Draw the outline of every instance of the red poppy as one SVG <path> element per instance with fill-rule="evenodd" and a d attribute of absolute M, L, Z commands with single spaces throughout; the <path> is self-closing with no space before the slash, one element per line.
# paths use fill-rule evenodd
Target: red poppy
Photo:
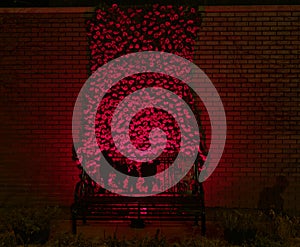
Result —
<path fill-rule="evenodd" d="M 198 28 L 199 19 L 194 19 L 192 14 L 187 14 L 182 6 L 175 8 L 171 5 L 165 6 L 154 5 L 151 10 L 138 9 L 128 9 L 123 11 L 115 3 L 109 11 L 109 13 L 97 9 L 94 19 L 87 21 L 88 36 L 90 37 L 91 61 L 91 70 L 94 71 L 100 66 L 126 52 L 153 50 L 160 51 L 167 51 L 184 57 L 191 60 L 192 58 L 193 44 Z M 113 144 L 112 137 L 108 129 L 100 126 L 109 126 L 111 121 L 114 107 L 127 95 L 139 88 L 143 88 L 146 84 L 150 86 L 157 85 L 166 88 L 174 89 L 176 94 L 191 98 L 189 94 L 178 85 L 178 81 L 171 80 L 162 75 L 154 74 L 150 77 L 156 79 L 151 82 L 149 76 L 131 76 L 132 79 L 122 80 L 119 86 L 115 86 L 113 91 L 111 91 L 107 100 L 103 100 L 104 104 L 99 106 L 106 113 L 98 117 L 101 121 L 96 120 L 99 127 L 97 137 L 99 142 L 112 150 L 117 151 Z M 143 116 L 148 121 L 134 121 L 134 126 L 133 131 L 144 123 L 143 135 L 139 140 L 143 141 L 148 139 L 144 137 L 152 126 L 157 126 L 156 122 L 160 117 L 154 114 L 156 112 L 152 110 L 149 112 L 152 116 L 149 123 L 149 116 Z M 167 144 L 170 150 L 173 150 L 176 145 L 176 139 L 180 139 L 172 121 L 171 121 L 165 129 L 168 136 L 172 137 L 174 141 Z M 111 98 L 112 92 L 117 93 L 113 101 Z M 128 87 L 121 90 L 120 85 L 129 85 Z M 145 147 L 145 142 L 141 142 L 141 147 Z M 164 119 L 169 115 L 162 114 Z M 141 67 L 146 62 L 141 61 Z M 190 13 L 196 11 L 191 8 Z M 138 16 L 140 18 L 130 18 Z M 119 71 L 116 69 L 115 74 Z M 99 90 L 95 88 L 94 91 Z"/>

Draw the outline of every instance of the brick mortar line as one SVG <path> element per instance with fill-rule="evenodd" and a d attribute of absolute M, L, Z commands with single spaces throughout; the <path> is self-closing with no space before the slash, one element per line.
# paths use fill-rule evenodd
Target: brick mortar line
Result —
<path fill-rule="evenodd" d="M 290 11 L 288 12 L 296 11 L 300 11 L 300 5 L 273 5 L 269 6 L 259 5 L 254 6 L 205 6 L 205 12 L 213 12 L 217 13 L 228 12 L 272 12 L 277 12 Z M 43 8 L 0 8 L 0 13 L 16 13 L 14 14 L 23 13 L 59 13 L 93 13 L 95 8 L 96 7 L 56 7 L 50 8 L 47 7 Z"/>
<path fill-rule="evenodd" d="M 221 12 L 219 13 L 226 12 L 274 12 L 282 12 L 286 11 L 291 12 L 296 11 L 300 11 L 300 5 L 274 5 L 270 6 L 264 5 L 252 5 L 250 6 L 206 6 L 205 8 L 205 12 L 217 12 L 215 13 Z"/>

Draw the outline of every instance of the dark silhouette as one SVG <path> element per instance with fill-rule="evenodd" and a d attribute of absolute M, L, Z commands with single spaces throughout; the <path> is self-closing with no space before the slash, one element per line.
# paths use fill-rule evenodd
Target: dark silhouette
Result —
<path fill-rule="evenodd" d="M 283 209 L 284 201 L 282 197 L 282 193 L 285 191 L 289 184 L 288 179 L 284 176 L 278 176 L 276 179 L 276 184 L 271 187 L 267 187 L 263 189 L 260 193 L 259 201 L 258 204 L 258 208 L 267 214 L 272 210 L 276 213 L 283 213 Z"/>
<path fill-rule="evenodd" d="M 155 176 L 157 172 L 157 167 L 160 163 L 160 161 L 158 160 L 156 160 L 152 162 L 143 162 L 141 166 L 141 173 L 142 177 L 146 177 Z M 153 188 L 153 185 L 156 180 L 154 177 L 151 177 L 150 182 L 151 183 L 147 184 L 148 188 L 148 193 L 149 191 L 151 192 Z"/>
<path fill-rule="evenodd" d="M 72 146 L 72 160 L 74 161 L 78 161 L 78 158 L 76 150 L 74 144 Z"/>
<path fill-rule="evenodd" d="M 119 162 L 115 162 L 114 164 L 114 168 L 120 172 L 121 173 L 125 175 L 128 175 L 129 174 L 128 170 L 128 166 L 126 164 Z M 118 186 L 118 187 L 123 189 L 123 185 L 124 179 L 123 180 L 121 174 L 117 174 L 116 172 L 116 183 Z"/>
<path fill-rule="evenodd" d="M 134 181 L 135 177 L 139 177 L 139 173 L 136 166 L 134 165 L 130 167 L 130 170 L 128 174 L 129 175 L 128 182 L 128 192 L 131 192 L 131 188 L 133 191 L 132 191 L 133 193 L 137 192 L 136 183 L 134 183 Z"/>
<path fill-rule="evenodd" d="M 112 157 L 109 155 L 108 151 L 104 150 L 102 153 L 104 157 L 110 165 L 111 166 L 118 171 L 126 175 L 128 175 L 128 169 L 127 165 L 117 161 L 113 161 Z M 101 171 L 101 177 L 103 178 L 104 182 L 104 186 L 106 186 L 108 182 L 109 176 L 109 172 L 102 168 Z M 116 176 L 115 181 L 119 188 L 123 188 L 123 185 L 124 179 L 122 179 L 121 175 L 117 173 L 116 172 Z"/>
<path fill-rule="evenodd" d="M 104 166 L 101 165 L 100 168 L 100 175 L 103 180 L 104 187 L 107 188 L 108 185 L 109 173 L 108 169 L 105 169 Z M 113 161 L 111 156 L 109 156 L 109 154 L 107 150 L 103 150 L 102 153 L 103 156 L 110 165 L 111 166 L 113 165 Z"/>

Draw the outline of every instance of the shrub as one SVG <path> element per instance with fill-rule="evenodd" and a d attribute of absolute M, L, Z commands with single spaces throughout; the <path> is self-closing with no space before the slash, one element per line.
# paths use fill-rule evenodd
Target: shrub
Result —
<path fill-rule="evenodd" d="M 17 245 L 15 237 L 13 233 L 6 231 L 8 232 L 0 233 L 0 247 L 16 247 Z"/>
<path fill-rule="evenodd" d="M 118 240 L 117 236 L 115 231 L 114 235 L 109 237 L 104 240 L 105 246 L 106 247 L 130 247 L 134 246 L 139 247 L 166 247 L 167 245 L 166 238 L 160 234 L 160 230 L 158 228 L 154 236 L 145 236 L 144 238 L 140 239 L 131 239 L 133 240 L 119 239 Z"/>
<path fill-rule="evenodd" d="M 261 235 L 257 235 L 254 242 L 248 247 L 288 247 L 291 246 L 287 243 L 282 243 L 272 240 L 269 238 L 265 236 Z"/>
<path fill-rule="evenodd" d="M 262 237 L 266 238 L 266 237 L 273 241 L 276 241 L 280 243 L 288 243 L 291 238 L 296 237 L 298 233 L 299 223 L 298 219 L 294 217 L 290 217 L 287 215 L 280 214 L 276 214 L 273 210 L 269 210 L 271 211 L 266 215 L 262 213 L 258 220 L 260 223 L 258 226 L 258 231 L 261 236 Z"/>
<path fill-rule="evenodd" d="M 244 214 L 236 210 L 235 210 L 231 212 L 223 212 L 222 216 L 221 217 L 221 223 L 224 229 L 224 236 L 225 240 L 229 242 L 231 244 L 240 245 L 245 243 L 249 243 L 253 242 L 256 236 L 256 231 L 257 231 L 256 227 L 254 223 L 253 215 L 249 213 L 244 213 Z"/>
<path fill-rule="evenodd" d="M 84 247 L 91 247 L 102 246 L 104 245 L 97 244 L 92 242 L 92 241 L 85 238 L 80 234 L 78 235 L 74 235 L 70 233 L 64 233 L 54 237 L 56 238 L 48 242 L 46 246 L 53 247 L 79 247 L 77 246 Z"/>
<path fill-rule="evenodd" d="M 51 220 L 55 219 L 58 215 L 59 209 L 58 207 L 22 207 L 13 209 L 8 211 L 5 217 L 7 227 L 13 231 L 16 240 L 18 244 L 23 244 L 25 247 L 29 244 L 43 244 L 47 242 L 50 236 L 50 232 Z"/>
<path fill-rule="evenodd" d="M 225 242 L 221 240 L 214 239 L 210 239 L 203 237 L 199 238 L 188 238 L 184 240 L 179 242 L 173 243 L 172 247 L 212 247 L 227 246 L 226 242 Z"/>

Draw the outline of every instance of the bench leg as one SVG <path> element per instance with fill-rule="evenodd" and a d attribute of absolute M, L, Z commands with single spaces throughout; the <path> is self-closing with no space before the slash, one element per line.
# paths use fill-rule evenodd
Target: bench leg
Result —
<path fill-rule="evenodd" d="M 83 209 L 82 218 L 83 216 L 82 220 L 83 224 L 86 224 L 87 221 L 86 216 L 85 209 Z"/>
<path fill-rule="evenodd" d="M 202 236 L 205 236 L 206 232 L 206 218 L 205 211 L 202 211 L 201 218 L 201 232 Z"/>
<path fill-rule="evenodd" d="M 83 224 L 86 224 L 87 220 L 86 217 L 87 207 L 86 203 L 82 203 L 81 207 L 82 213 L 82 218 L 83 216 L 82 220 Z"/>
<path fill-rule="evenodd" d="M 206 218 L 205 207 L 205 203 L 204 196 L 205 198 L 203 185 L 204 184 L 200 183 L 200 195 L 202 208 L 201 213 L 201 234 L 204 236 L 206 233 Z"/>
<path fill-rule="evenodd" d="M 198 221 L 199 223 L 199 216 L 197 212 L 194 217 L 194 226 L 199 226 Z"/>
<path fill-rule="evenodd" d="M 72 232 L 75 236 L 77 233 L 77 226 L 76 217 L 74 213 L 72 213 Z"/>

